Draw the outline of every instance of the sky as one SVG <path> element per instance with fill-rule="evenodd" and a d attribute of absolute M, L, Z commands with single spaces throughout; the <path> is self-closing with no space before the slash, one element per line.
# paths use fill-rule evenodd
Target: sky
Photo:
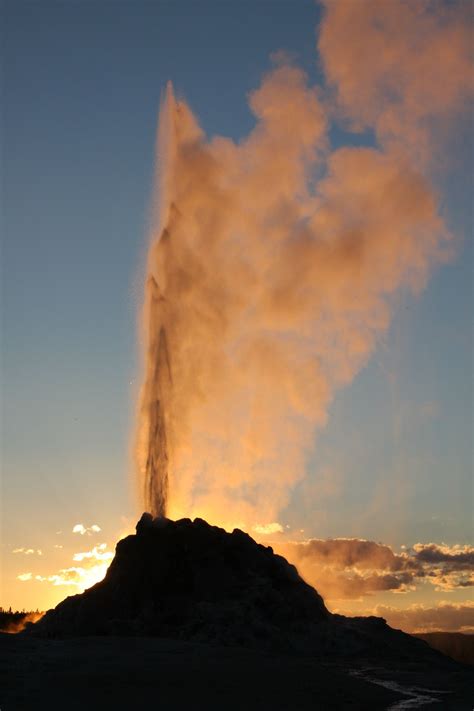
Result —
<path fill-rule="evenodd" d="M 322 62 L 316 51 L 316 34 L 324 10 L 313 1 L 219 1 L 3 2 L 2 231 L 1 383 L 2 403 L 1 483 L 2 581 L 0 605 L 43 610 L 102 575 L 118 537 L 132 530 L 141 510 L 133 489 L 131 456 L 137 392 L 141 376 L 137 335 L 148 244 L 158 110 L 168 80 L 191 108 L 207 136 L 222 135 L 240 142 L 256 124 L 247 100 L 272 66 L 271 55 L 282 50 L 308 74 L 310 84 L 324 83 Z M 423 624 L 452 629 L 474 628 L 466 572 L 472 562 L 472 241 L 473 159 L 469 109 L 464 109 L 446 132 L 442 156 L 433 174 L 442 214 L 455 239 L 450 262 L 437 266 L 420 293 L 398 292 L 389 329 L 379 334 L 371 357 L 348 385 L 337 389 L 328 407 L 328 423 L 314 434 L 304 477 L 293 485 L 288 503 L 278 514 L 279 529 L 257 534 L 281 546 L 304 540 L 349 539 L 355 551 L 362 539 L 389 547 L 395 558 L 383 563 L 371 555 L 323 563 L 319 547 L 303 572 L 339 611 L 379 612 L 400 626 Z M 356 132 L 335 117 L 328 133 L 331 147 L 376 145 L 373 131 Z M 352 593 L 328 582 L 339 576 L 357 579 Z M 370 574 L 373 582 L 356 585 Z"/>

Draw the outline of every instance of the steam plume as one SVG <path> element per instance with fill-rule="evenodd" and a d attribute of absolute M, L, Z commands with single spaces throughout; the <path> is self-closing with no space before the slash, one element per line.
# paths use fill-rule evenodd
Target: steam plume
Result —
<path fill-rule="evenodd" d="M 320 52 L 345 114 L 375 128 L 379 147 L 329 149 L 327 131 L 331 111 L 301 69 L 284 62 L 277 65 L 248 100 L 257 122 L 253 131 L 239 143 L 220 136 L 208 140 L 185 101 L 176 100 L 169 85 L 159 117 L 158 205 L 151 237 L 144 308 L 145 378 L 140 399 L 136 453 L 139 478 L 144 505 L 157 516 L 166 514 L 167 501 L 173 516 L 198 515 L 223 524 L 253 525 L 262 521 L 273 521 L 288 501 L 292 486 L 304 476 L 306 454 L 313 443 L 315 430 L 324 425 L 334 389 L 350 382 L 369 358 L 390 321 L 392 296 L 403 287 L 416 291 L 423 287 L 432 267 L 446 258 L 449 233 L 438 210 L 438 199 L 427 177 L 428 121 L 439 107 L 431 96 L 422 112 L 416 104 L 416 82 L 409 80 L 406 62 L 400 63 L 401 78 L 392 94 L 401 98 L 393 111 L 377 111 L 378 102 L 384 102 L 398 70 L 396 61 L 375 78 L 372 71 L 361 72 L 361 90 L 377 82 L 363 113 L 351 83 L 347 84 L 345 44 L 336 42 L 345 33 L 344 12 L 349 20 L 354 2 L 327 2 Z M 404 43 L 417 41 L 416 27 L 407 38 L 393 19 L 393 6 L 400 7 L 402 22 L 418 23 L 425 59 L 416 71 L 426 73 L 431 92 L 433 71 L 442 86 L 444 66 L 428 61 L 455 37 L 453 20 L 444 36 L 441 24 L 429 21 L 430 3 L 416 5 L 420 9 L 406 20 L 407 3 L 366 3 L 358 7 L 358 13 L 370 15 L 357 25 L 367 53 L 374 58 L 381 34 L 395 56 L 404 56 Z M 443 102 L 443 115 L 455 110 L 464 94 L 459 81 Z M 423 155 L 408 149 L 423 128 Z M 465 71 L 464 60 L 455 66 Z"/>
<path fill-rule="evenodd" d="M 4 633 L 11 634 L 16 634 L 23 631 L 29 623 L 33 624 L 40 620 L 44 616 L 45 612 L 32 612 L 21 615 L 20 613 L 14 613 L 21 616 L 19 620 L 10 622 L 3 628 L 0 631 Z"/>

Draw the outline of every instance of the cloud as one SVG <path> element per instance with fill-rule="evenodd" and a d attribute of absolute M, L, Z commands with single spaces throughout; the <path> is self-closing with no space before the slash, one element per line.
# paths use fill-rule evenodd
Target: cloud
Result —
<path fill-rule="evenodd" d="M 413 546 L 413 555 L 415 559 L 424 563 L 435 564 L 440 564 L 448 566 L 453 566 L 457 569 L 463 568 L 470 569 L 474 568 L 474 547 L 467 545 L 462 546 L 460 545 L 449 546 L 443 543 L 442 544 L 428 543 L 426 544 L 418 543 Z"/>
<path fill-rule="evenodd" d="M 402 553 L 395 553 L 390 546 L 372 541 L 352 538 L 312 539 L 300 542 L 275 543 L 276 550 L 296 565 L 302 576 L 320 592 L 326 600 L 356 599 L 382 591 L 389 591 L 402 593 L 414 589 L 422 582 L 430 584 L 437 590 L 447 591 L 474 585 L 474 577 L 472 573 L 472 563 L 474 559 L 474 548 L 467 545 L 448 546 L 444 544 L 429 543 L 425 544 L 418 543 L 411 547 L 403 547 Z"/>
<path fill-rule="evenodd" d="M 46 583 L 55 586 L 68 586 L 76 589 L 77 592 L 81 592 L 91 586 L 103 579 L 110 563 L 114 556 L 113 552 L 107 550 L 107 543 L 102 543 L 89 550 L 75 553 L 72 560 L 76 563 L 82 563 L 82 566 L 74 566 L 62 568 L 56 572 L 48 574 L 37 574 L 27 573 L 17 576 L 19 580 L 26 582 L 33 582 Z M 78 529 L 77 533 L 82 533 Z"/>
<path fill-rule="evenodd" d="M 99 561 L 111 560 L 114 556 L 113 552 L 107 551 L 107 543 L 103 543 L 88 551 L 75 553 L 73 557 L 74 561 L 80 562 L 86 559 L 98 560 Z"/>
<path fill-rule="evenodd" d="M 253 528 L 256 534 L 268 535 L 283 532 L 283 526 L 277 522 L 262 524 L 256 524 Z"/>
<path fill-rule="evenodd" d="M 431 584 L 435 585 L 437 590 L 449 591 L 462 587 L 469 587 L 474 585 L 474 547 L 466 545 L 449 546 L 445 544 L 428 543 L 424 544 L 418 543 L 413 546 L 412 557 L 422 566 L 425 577 Z"/>
<path fill-rule="evenodd" d="M 312 539 L 299 543 L 289 544 L 292 548 L 296 550 L 299 560 L 319 560 L 342 568 L 347 567 L 356 567 L 360 569 L 370 569 L 399 570 L 402 564 L 389 546 L 372 541 L 354 538 L 338 538 L 334 539 Z"/>
<path fill-rule="evenodd" d="M 104 578 L 108 567 L 108 562 L 103 562 L 87 567 L 74 566 L 67 568 L 62 568 L 56 573 L 46 576 L 38 574 L 25 580 L 34 580 L 38 582 L 51 584 L 54 586 L 69 586 L 77 589 L 77 592 L 82 592 Z"/>
<path fill-rule="evenodd" d="M 41 556 L 43 552 L 39 549 L 25 548 L 17 548 L 12 551 L 15 554 L 33 555 L 34 554 Z"/>
<path fill-rule="evenodd" d="M 83 523 L 79 523 L 74 526 L 72 530 L 73 533 L 77 533 L 81 535 L 92 535 L 93 533 L 97 533 L 101 531 L 101 528 L 97 524 L 93 524 L 89 527 L 84 527 Z"/>
<path fill-rule="evenodd" d="M 454 603 L 443 601 L 436 605 L 431 605 L 414 604 L 404 609 L 383 605 L 378 605 L 359 614 L 380 616 L 387 620 L 388 624 L 393 627 L 410 633 L 438 631 L 458 631 L 468 633 L 474 633 L 474 602 L 469 601 L 460 603 Z M 344 614 L 342 610 L 337 611 Z"/>
<path fill-rule="evenodd" d="M 80 581 L 84 573 L 84 569 L 79 567 L 72 567 L 59 570 L 57 574 L 53 574 L 48 576 L 43 576 L 38 574 L 34 576 L 34 580 L 41 582 L 49 582 L 56 586 L 63 585 L 77 585 Z"/>

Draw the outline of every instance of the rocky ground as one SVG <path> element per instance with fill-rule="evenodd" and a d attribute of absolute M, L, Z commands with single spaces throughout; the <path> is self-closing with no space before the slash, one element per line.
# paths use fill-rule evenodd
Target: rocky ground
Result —
<path fill-rule="evenodd" d="M 470 676 L 463 667 L 440 672 L 423 665 L 405 665 L 402 670 L 395 665 L 382 666 L 355 659 L 345 664 L 254 650 L 144 637 L 89 637 L 61 640 L 48 640 L 16 635 L 0 634 L 0 707 L 2 711 L 43 710 L 100 710 L 159 709 L 167 711 L 268 711 L 322 711 L 334 709 L 366 711 L 388 709 L 439 709 L 471 711 Z"/>

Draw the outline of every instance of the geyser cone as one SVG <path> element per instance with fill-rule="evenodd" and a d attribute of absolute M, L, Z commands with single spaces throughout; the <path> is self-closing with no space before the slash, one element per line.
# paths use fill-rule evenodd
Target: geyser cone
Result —
<path fill-rule="evenodd" d="M 268 547 L 256 543 L 249 535 L 238 529 L 229 533 L 200 519 L 173 521 L 144 514 L 136 527 L 137 532 L 118 542 L 115 556 L 104 579 L 82 594 L 69 597 L 27 630 L 27 634 L 52 637 L 114 635 L 150 636 L 266 649 L 321 654 L 330 657 L 399 658 L 437 660 L 440 656 L 422 642 L 391 628 L 380 618 L 345 618 L 328 611 L 321 596 L 300 577 L 295 567 Z"/>
<path fill-rule="evenodd" d="M 318 593 L 301 579 L 294 567 L 267 547 L 258 544 L 248 535 L 237 529 L 230 534 L 199 519 L 174 521 L 145 514 L 137 525 L 137 533 L 118 542 L 114 558 L 104 580 L 80 595 L 72 596 L 47 613 L 41 624 L 35 625 L 35 632 L 51 635 L 130 634 L 221 642 L 227 644 L 239 643 L 251 646 L 284 645 L 290 647 L 297 643 L 302 633 L 329 619 L 330 615 Z"/>
<path fill-rule="evenodd" d="M 109 634 L 132 634 L 258 646 L 293 646 L 310 631 L 331 617 L 320 595 L 302 580 L 294 567 L 267 547 L 258 544 L 244 532 L 236 529 L 231 534 L 200 519 L 175 521 L 144 514 L 137 526 L 137 534 L 119 541 L 114 558 L 103 581 L 81 594 L 68 598 L 46 614 L 41 626 L 35 625 L 35 633 L 55 636 Z"/>

